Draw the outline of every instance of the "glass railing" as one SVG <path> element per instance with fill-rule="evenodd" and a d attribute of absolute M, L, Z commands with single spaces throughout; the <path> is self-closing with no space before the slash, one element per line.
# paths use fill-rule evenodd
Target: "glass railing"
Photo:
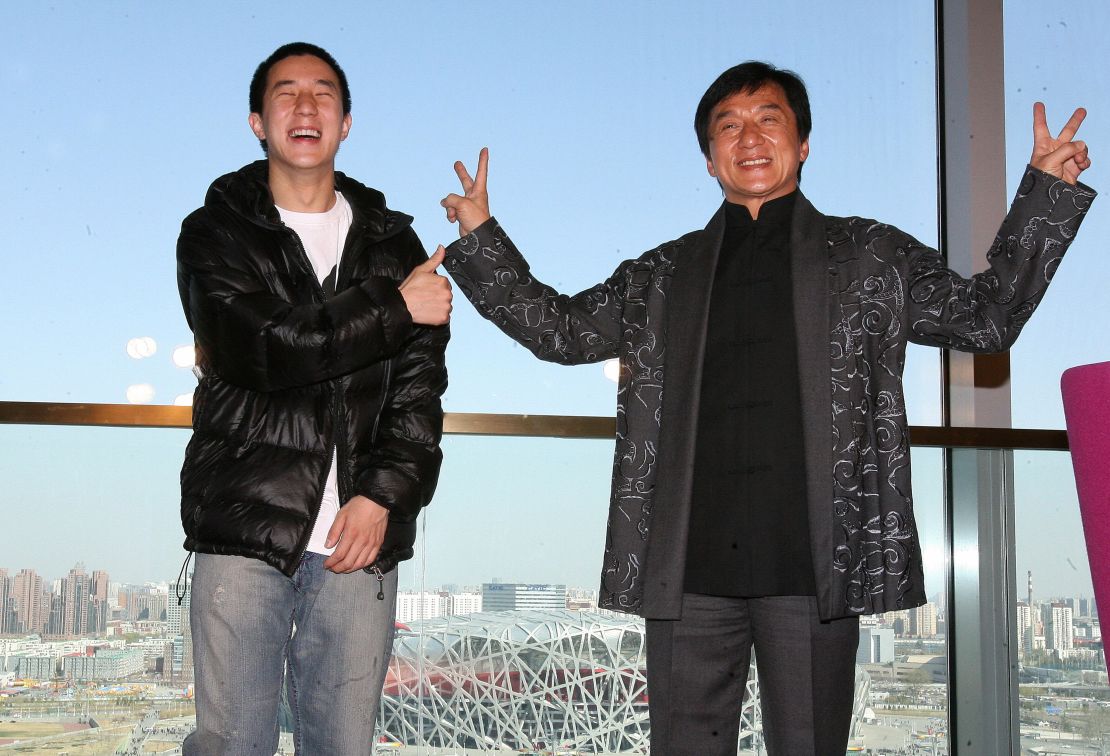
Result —
<path fill-rule="evenodd" d="M 453 414 L 446 419 L 445 461 L 437 498 L 422 518 L 416 556 L 400 568 L 397 639 L 379 719 L 381 752 L 426 753 L 422 749 L 509 749 L 570 753 L 645 753 L 650 743 L 641 619 L 595 609 L 611 468 L 611 419 Z M 192 726 L 191 656 L 188 649 L 187 594 L 175 586 L 184 556 L 177 516 L 177 472 L 188 435 L 188 408 L 0 403 L 5 524 L 0 539 L 2 602 L 0 738 L 17 739 L 42 753 L 80 742 L 85 753 L 174 746 Z M 1080 622 L 1090 592 L 1074 499 L 1062 432 L 914 427 L 914 481 L 929 604 L 863 619 L 851 744 L 856 749 L 927 749 L 946 754 L 950 701 L 959 702 L 950 684 L 944 445 L 961 447 L 1023 445 L 1056 450 L 1017 452 L 1018 566 L 1046 563 L 1046 544 L 1068 542 L 1040 569 L 1077 582 L 1035 595 L 1037 613 L 1058 617 L 1057 600 L 1072 601 L 1072 630 L 1097 633 L 1097 622 Z M 1105 689 L 1105 670 L 1080 666 L 1101 656 L 1076 653 L 1051 664 L 1039 646 L 1021 659 L 1023 673 L 1021 688 L 1022 733 L 1080 734 L 1102 727 L 1100 693 L 1051 697 L 1075 681 Z M 753 664 L 737 753 L 763 753 L 757 667 Z M 1027 723 L 1034 709 L 1045 716 Z"/>

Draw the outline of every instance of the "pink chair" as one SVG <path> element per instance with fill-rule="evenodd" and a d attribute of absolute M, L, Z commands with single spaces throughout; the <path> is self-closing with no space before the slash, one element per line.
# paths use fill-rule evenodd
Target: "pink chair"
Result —
<path fill-rule="evenodd" d="M 1110 630 L 1110 361 L 1070 368 L 1062 374 L 1061 384 L 1067 429 L 1088 555 L 1099 616 L 1107 619 L 1107 629 Z"/>

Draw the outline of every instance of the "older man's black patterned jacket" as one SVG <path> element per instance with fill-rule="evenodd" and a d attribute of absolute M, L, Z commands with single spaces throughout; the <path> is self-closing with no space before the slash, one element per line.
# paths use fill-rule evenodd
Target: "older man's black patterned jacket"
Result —
<path fill-rule="evenodd" d="M 821 616 L 826 619 L 904 609 L 925 603 L 921 555 L 910 490 L 909 442 L 902 376 L 907 341 L 973 352 L 997 352 L 1009 348 L 1034 310 L 1095 195 L 1030 167 L 988 253 L 989 269 L 967 280 L 946 268 L 942 255 L 893 227 L 859 217 L 824 217 L 802 195 L 797 198 L 792 224 L 791 251 L 812 556 Z M 615 459 L 600 606 L 656 618 L 680 616 L 699 392 L 711 286 L 724 228 L 722 210 L 702 229 L 622 263 L 607 281 L 570 298 L 533 279 L 528 265 L 494 218 L 448 248 L 447 268 L 463 292 L 484 316 L 543 360 L 569 364 L 620 358 Z"/>

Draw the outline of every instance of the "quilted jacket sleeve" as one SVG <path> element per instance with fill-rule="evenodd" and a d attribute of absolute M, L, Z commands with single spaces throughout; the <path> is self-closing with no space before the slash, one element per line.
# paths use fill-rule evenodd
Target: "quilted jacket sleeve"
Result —
<path fill-rule="evenodd" d="M 391 362 L 391 380 L 379 420 L 377 437 L 366 465 L 360 468 L 355 484 L 355 491 L 391 510 L 391 518 L 415 519 L 421 508 L 428 504 L 436 488 L 442 456 L 440 448 L 443 420 L 441 398 L 447 386 L 445 351 L 449 336 L 449 327 L 417 325 L 412 328 L 411 336 Z M 413 232 L 409 258 L 406 262 L 406 271 L 427 260 Z"/>
<path fill-rule="evenodd" d="M 1096 193 L 1084 184 L 1071 185 L 1031 166 L 1027 168 L 1015 198 L 987 255 L 990 268 L 967 279 L 948 269 L 940 253 L 906 236 L 900 243 L 907 260 L 907 305 L 911 342 L 973 352 L 1002 352 L 1012 345 L 1044 295 L 1054 273 L 1075 235 Z"/>
<path fill-rule="evenodd" d="M 223 379 L 250 389 L 265 392 L 307 385 L 343 375 L 394 354 L 412 333 L 412 321 L 394 280 L 373 276 L 320 304 L 294 304 L 274 294 L 256 272 L 236 260 L 242 257 L 230 236 L 193 216 L 184 222 L 177 246 L 178 284 L 183 307 L 201 353 L 199 360 L 202 368 L 214 370 Z"/>
<path fill-rule="evenodd" d="M 621 334 L 621 316 L 626 290 L 626 262 L 605 282 L 573 296 L 563 295 L 532 277 L 528 263 L 493 217 L 469 234 L 447 247 L 446 268 L 462 292 L 483 316 L 540 359 L 563 364 L 577 364 L 601 361 L 616 356 Z"/>

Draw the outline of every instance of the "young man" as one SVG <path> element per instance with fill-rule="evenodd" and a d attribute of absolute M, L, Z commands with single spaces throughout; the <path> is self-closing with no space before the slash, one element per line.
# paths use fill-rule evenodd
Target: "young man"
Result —
<path fill-rule="evenodd" d="M 185 549 L 196 553 L 191 619 L 196 679 L 197 730 L 184 741 L 185 754 L 274 754 L 278 743 L 278 710 L 284 673 L 298 754 L 368 753 L 393 637 L 397 563 L 412 556 L 418 513 L 432 498 L 440 467 L 441 408 L 451 295 L 448 281 L 434 272 L 444 252 L 427 259 L 406 215 L 388 209 L 382 194 L 335 171 L 335 156 L 352 125 L 347 77 L 329 53 L 313 44 L 293 43 L 280 47 L 258 66 L 251 83 L 249 123 L 267 157 L 214 181 L 203 206 L 184 220 L 177 250 L 179 292 L 196 344 L 199 384 L 194 395 L 193 428 L 181 476 Z"/>
<path fill-rule="evenodd" d="M 843 754 L 849 737 L 859 616 L 912 607 L 925 602 L 920 549 L 912 510 L 906 417 L 901 381 L 906 341 L 985 353 L 1009 348 L 1041 298 L 1095 194 L 1076 179 L 1090 164 L 1084 144 L 1071 141 L 1084 116 L 1079 109 L 1056 138 L 1049 134 L 1042 105 L 1035 108 L 1033 157 L 988 257 L 991 269 L 968 280 L 947 269 L 940 254 L 890 226 L 855 217 L 824 217 L 797 191 L 801 168 L 809 153 L 810 111 L 806 89 L 797 75 L 750 61 L 727 70 L 708 88 L 696 111 L 695 128 L 709 174 L 720 183 L 726 201 L 705 227 L 622 264 L 606 282 L 570 298 L 540 283 L 488 210 L 486 150 L 474 178 L 456 162 L 465 195 L 450 194 L 442 203 L 464 237 L 449 247 L 446 268 L 479 311 L 540 358 L 570 364 L 620 358 L 616 455 L 600 605 L 646 617 L 652 754 L 735 755 L 741 706 L 752 648 L 757 649 L 765 740 L 771 755 Z"/>

